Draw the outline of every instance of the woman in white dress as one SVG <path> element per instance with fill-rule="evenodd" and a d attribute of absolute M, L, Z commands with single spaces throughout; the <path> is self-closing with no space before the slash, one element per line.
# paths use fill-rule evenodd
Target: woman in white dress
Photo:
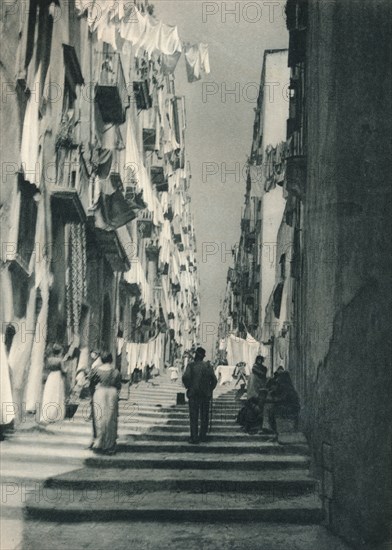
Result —
<path fill-rule="evenodd" d="M 64 376 L 66 372 L 64 365 L 63 352 L 63 348 L 57 344 L 53 344 L 52 353 L 46 358 L 46 368 L 49 372 L 44 388 L 42 400 L 42 404 L 40 422 L 46 424 L 60 421 L 65 418 L 65 387 Z"/>
<path fill-rule="evenodd" d="M 113 359 L 111 354 L 104 352 L 101 357 L 102 362 L 91 370 L 90 377 L 90 381 L 95 387 L 93 398 L 93 404 L 96 433 L 94 435 L 94 440 L 92 445 L 92 449 L 94 453 L 114 454 L 116 449 L 119 393 L 121 389 L 121 373 L 112 365 Z"/>

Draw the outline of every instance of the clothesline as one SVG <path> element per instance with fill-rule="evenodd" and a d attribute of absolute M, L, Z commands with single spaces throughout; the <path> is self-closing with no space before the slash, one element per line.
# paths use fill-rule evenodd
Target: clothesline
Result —
<path fill-rule="evenodd" d="M 173 73 L 183 50 L 185 59 L 188 82 L 200 80 L 203 73 L 209 74 L 210 72 L 208 44 L 202 42 L 191 45 L 189 41 L 181 39 L 178 34 L 177 26 L 171 26 L 148 14 L 141 13 L 137 6 L 123 0 L 117 0 L 111 3 L 106 0 L 76 0 L 76 7 L 80 14 L 88 12 L 88 23 L 92 32 L 96 32 L 98 39 L 111 45 L 116 52 L 123 49 L 124 43 L 129 43 L 135 48 L 134 55 L 139 58 L 141 52 L 146 52 L 150 59 L 154 52 L 162 55 L 162 65 L 167 74 Z"/>

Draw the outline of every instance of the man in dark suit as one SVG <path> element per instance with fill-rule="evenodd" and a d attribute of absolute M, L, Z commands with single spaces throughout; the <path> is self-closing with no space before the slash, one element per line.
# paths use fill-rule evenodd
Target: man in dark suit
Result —
<path fill-rule="evenodd" d="M 213 391 L 217 384 L 217 379 L 211 365 L 204 360 L 206 352 L 202 347 L 196 349 L 194 361 L 188 364 L 182 379 L 184 386 L 188 389 L 187 394 L 189 401 L 190 425 L 190 436 L 189 443 L 196 444 L 200 441 L 205 442 L 206 440 L 209 421 L 209 409 Z M 198 423 L 199 413 L 200 415 L 200 431 L 199 433 Z"/>

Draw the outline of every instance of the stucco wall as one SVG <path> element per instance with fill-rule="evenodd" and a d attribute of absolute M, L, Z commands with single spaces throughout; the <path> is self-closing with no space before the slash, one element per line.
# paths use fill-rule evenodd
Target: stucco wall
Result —
<path fill-rule="evenodd" d="M 328 521 L 335 530 L 360 548 L 386 539 L 390 523 L 391 481 L 391 338 L 390 334 L 391 288 L 390 244 L 391 240 L 390 152 L 391 111 L 386 99 L 391 97 L 390 51 L 385 45 L 391 43 L 390 6 L 385 0 L 363 3 L 347 0 L 338 2 L 311 2 L 307 56 L 308 159 L 304 223 L 304 269 L 302 287 L 305 312 L 302 333 L 303 357 L 307 375 L 303 398 L 305 427 L 311 440 L 316 470 L 322 479 Z"/>
<path fill-rule="evenodd" d="M 290 71 L 287 64 L 288 50 L 280 51 L 266 51 L 264 59 L 264 79 L 260 82 L 263 89 L 262 122 L 262 152 L 269 145 L 275 146 L 286 138 L 286 124 L 289 106 L 287 92 L 290 76 Z M 259 317 L 259 326 L 264 322 L 265 310 L 275 283 L 275 262 L 277 235 L 286 203 L 280 186 L 262 195 L 261 250 L 261 288 Z"/>

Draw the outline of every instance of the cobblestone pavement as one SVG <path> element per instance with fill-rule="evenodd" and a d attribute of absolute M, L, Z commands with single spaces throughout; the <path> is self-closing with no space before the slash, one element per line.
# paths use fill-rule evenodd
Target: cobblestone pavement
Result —
<path fill-rule="evenodd" d="M 78 550 L 85 549 L 106 550 L 110 547 L 114 550 L 132 549 L 137 550 L 230 550 L 348 550 L 348 547 L 322 527 L 274 524 L 233 524 L 183 523 L 182 524 L 141 522 L 79 523 L 62 524 L 37 521 L 29 521 L 24 524 L 21 532 L 12 532 L 12 521 L 9 525 L 11 532 L 6 533 L 10 545 L 5 541 L 0 550 Z"/>

